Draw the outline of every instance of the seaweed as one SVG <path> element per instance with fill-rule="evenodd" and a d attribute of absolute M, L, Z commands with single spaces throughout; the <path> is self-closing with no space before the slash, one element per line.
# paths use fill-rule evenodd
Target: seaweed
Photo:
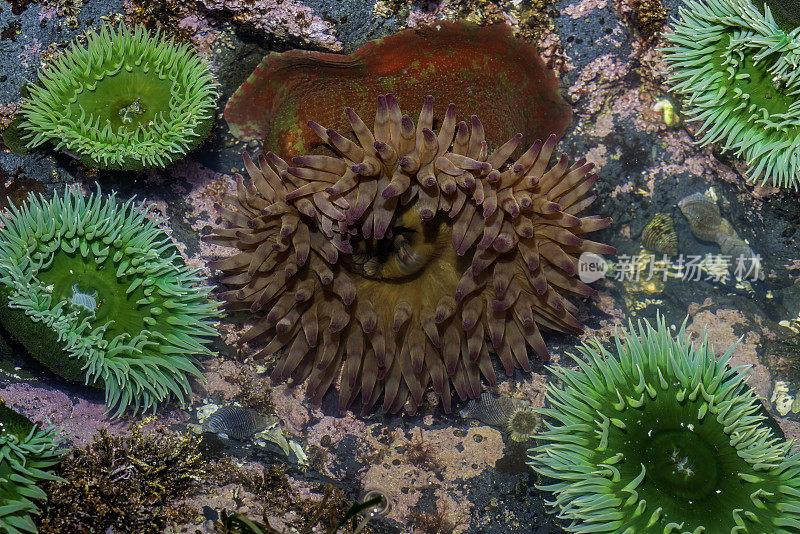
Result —
<path fill-rule="evenodd" d="M 53 533 L 135 532 L 139 534 L 158 533 L 171 523 L 185 520 L 189 511 L 187 505 L 173 505 L 174 501 L 197 487 L 205 466 L 199 447 L 200 439 L 191 435 L 172 436 L 163 434 L 163 429 L 146 432 L 143 427 L 153 418 L 148 418 L 133 426 L 128 436 L 112 436 L 105 430 L 100 431 L 92 444 L 83 449 L 75 449 L 58 467 L 56 474 L 64 478 L 65 482 L 50 482 L 43 486 L 49 497 L 47 505 L 37 522 L 41 534 Z"/>
<path fill-rule="evenodd" d="M 352 528 L 345 531 L 357 534 L 362 533 L 366 534 L 370 531 L 365 529 L 366 523 L 377 514 L 382 514 L 387 507 L 385 497 L 377 492 L 367 496 L 363 502 L 353 504 L 335 526 L 331 525 L 326 529 L 326 534 L 336 534 L 352 520 Z M 275 529 L 269 525 L 266 510 L 263 515 L 263 522 L 256 521 L 243 514 L 235 513 L 230 515 L 224 509 L 221 513 L 221 519 L 215 522 L 215 527 L 218 534 L 285 534 L 281 531 Z M 330 484 L 325 491 L 324 497 L 315 508 L 309 520 L 299 532 L 303 534 L 311 534 L 326 511 L 330 517 L 329 501 L 334 493 L 335 487 Z M 358 516 L 366 511 L 368 515 L 361 523 L 357 523 Z"/>

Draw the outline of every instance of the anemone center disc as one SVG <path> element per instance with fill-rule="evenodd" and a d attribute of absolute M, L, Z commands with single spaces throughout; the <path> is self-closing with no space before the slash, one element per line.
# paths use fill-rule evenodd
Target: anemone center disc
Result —
<path fill-rule="evenodd" d="M 447 250 L 452 230 L 445 219 L 438 217 L 422 226 L 417 210 L 410 208 L 404 211 L 392 228 L 392 235 L 379 240 L 371 239 L 354 240 L 354 254 L 347 261 L 349 269 L 356 274 L 374 280 L 406 280 L 420 276 L 436 260 L 441 257 L 441 252 Z"/>
<path fill-rule="evenodd" d="M 422 225 L 416 208 L 410 207 L 395 220 L 391 236 L 379 240 L 369 239 L 353 239 L 354 253 L 343 262 L 346 269 L 354 275 L 353 282 L 361 294 L 368 295 L 376 302 L 376 312 L 383 321 L 391 325 L 394 321 L 394 309 L 401 300 L 408 302 L 414 310 L 435 310 L 442 296 L 454 294 L 462 272 L 468 269 L 469 260 L 463 256 L 458 256 L 451 245 L 453 237 L 452 227 L 446 217 L 436 217 Z"/>
<path fill-rule="evenodd" d="M 144 296 L 140 288 L 128 293 L 126 289 L 131 282 L 125 274 L 117 278 L 115 264 L 109 259 L 98 265 L 94 261 L 86 262 L 78 256 L 59 251 L 50 267 L 40 270 L 36 276 L 45 284 L 52 287 L 52 305 L 65 301 L 64 310 L 68 312 L 78 311 L 80 317 L 86 317 L 94 325 L 101 325 L 111 321 L 107 328 L 107 333 L 112 336 L 126 332 L 138 332 L 145 328 L 142 307 L 137 305 L 136 301 Z"/>
<path fill-rule="evenodd" d="M 645 455 L 647 471 L 657 485 L 668 488 L 671 494 L 692 501 L 704 498 L 716 487 L 718 478 L 718 466 L 713 448 L 698 434 L 690 430 L 678 430 L 661 433 L 653 438 Z"/>
<path fill-rule="evenodd" d="M 107 75 L 96 83 L 94 88 L 86 87 L 75 95 L 76 105 L 71 108 L 72 119 L 80 119 L 82 111 L 87 117 L 93 115 L 95 119 L 99 118 L 99 128 L 102 129 L 107 123 L 114 131 L 125 130 L 135 130 L 139 127 L 146 127 L 158 118 L 159 113 L 168 113 L 170 108 L 171 87 L 174 82 L 160 79 L 157 73 L 151 68 L 135 67 L 130 73 L 123 68 L 115 74 Z"/>
<path fill-rule="evenodd" d="M 760 109 L 768 110 L 769 113 L 779 115 L 787 112 L 795 100 L 794 96 L 790 94 L 783 82 L 770 71 L 771 65 L 765 60 L 756 63 L 753 58 L 760 50 L 754 47 L 742 49 L 742 42 L 731 39 L 726 50 L 725 58 L 714 58 L 720 70 L 726 69 L 729 62 L 735 65 L 739 73 L 746 73 L 747 76 L 737 80 L 737 86 L 747 98 L 748 104 L 754 104 Z"/>
<path fill-rule="evenodd" d="M 425 268 L 432 258 L 431 252 L 426 244 L 423 236 L 418 232 L 400 227 L 394 227 L 392 237 L 376 240 L 363 240 L 356 245 L 354 256 L 348 260 L 352 271 L 364 277 L 379 280 L 398 280 L 415 276 Z"/>

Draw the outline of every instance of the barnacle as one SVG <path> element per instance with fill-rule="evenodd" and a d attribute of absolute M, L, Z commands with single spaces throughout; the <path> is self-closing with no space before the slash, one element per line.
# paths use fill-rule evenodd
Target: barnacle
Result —
<path fill-rule="evenodd" d="M 132 30 L 123 24 L 116 30 L 104 26 L 97 32 L 88 32 L 86 47 L 76 43 L 41 74 L 39 82 L 30 86 L 30 99 L 20 108 L 28 147 L 35 147 L 49 141 L 58 149 L 71 153 L 88 165 L 103 168 L 128 170 L 164 166 L 181 157 L 200 143 L 208 134 L 213 124 L 217 92 L 208 67 L 188 45 L 165 40 L 159 33 L 152 37 L 141 25 Z"/>
<path fill-rule="evenodd" d="M 798 532 L 800 528 L 800 454 L 790 452 L 791 443 L 780 439 L 765 422 L 759 398 L 746 383 L 743 367 L 730 368 L 729 363 L 734 347 L 717 359 L 705 339 L 697 346 L 686 338 L 685 322 L 674 338 L 661 317 L 655 329 L 646 322 L 617 336 L 615 353 L 605 349 L 596 339 L 579 348 L 580 356 L 574 356 L 577 368 L 557 367 L 551 368 L 560 384 L 550 386 L 547 396 L 550 407 L 540 410 L 545 419 L 545 429 L 537 435 L 538 445 L 529 450 L 530 465 L 544 477 L 539 488 L 553 493 L 551 504 L 569 532 L 682 533 Z"/>
<path fill-rule="evenodd" d="M 255 357 L 264 357 L 286 347 L 271 376 L 275 380 L 308 381 L 308 392 L 315 403 L 338 381 L 340 410 L 348 406 L 360 391 L 364 410 L 374 405 L 383 392 L 383 410 L 395 412 L 407 404 L 413 413 L 430 383 L 447 411 L 451 410 L 451 383 L 461 399 L 479 396 L 481 375 L 493 385 L 497 380 L 488 354 L 494 349 L 509 376 L 516 367 L 529 370 L 528 345 L 542 358 L 548 355 L 539 328 L 578 333 L 583 326 L 573 315 L 577 308 L 562 295 L 592 296 L 596 291 L 574 278 L 579 253 L 612 253 L 614 248 L 585 239 L 585 234 L 609 226 L 610 219 L 575 216 L 595 200 L 588 192 L 597 178 L 583 158 L 570 166 L 565 155 L 550 170 L 546 169 L 557 139 L 536 142 L 516 159 L 510 158 L 521 143 L 521 133 L 490 153 L 480 120 L 472 115 L 471 126 L 456 121 L 455 106 L 451 103 L 434 134 L 433 97 L 426 97 L 416 125 L 389 94 L 379 98 L 372 130 L 350 107 L 344 110 L 354 135 L 352 140 L 312 121 L 308 125 L 328 147 L 327 152 L 297 157 L 289 164 L 272 153 L 259 156 L 257 165 L 244 155 L 250 182 L 237 177 L 237 194 L 226 199 L 235 209 L 219 208 L 231 228 L 217 230 L 207 240 L 239 250 L 236 254 L 211 264 L 226 273 L 221 282 L 234 288 L 218 295 L 228 309 L 263 312 L 240 342 L 267 342 Z"/>
<path fill-rule="evenodd" d="M 8 534 L 31 533 L 38 532 L 30 514 L 38 514 L 39 510 L 35 502 L 46 498 L 45 492 L 36 485 L 46 480 L 61 480 L 50 472 L 49 468 L 58 463 L 65 451 L 59 447 L 62 438 L 56 437 L 57 431 L 54 427 L 41 428 L 10 408 L 0 398 L 0 531 Z"/>
<path fill-rule="evenodd" d="M 155 408 L 156 404 L 175 396 L 182 402 L 190 390 L 189 375 L 200 375 L 194 358 L 211 353 L 203 344 L 216 333 L 211 323 L 215 306 L 207 302 L 209 287 L 198 286 L 197 271 L 186 267 L 166 233 L 157 227 L 161 221 L 148 218 L 149 207 L 135 206 L 132 199 L 120 205 L 114 195 L 92 194 L 87 198 L 74 188 L 67 188 L 63 195 L 49 200 L 31 195 L 22 207 L 10 206 L 4 228 L 0 229 L 0 297 L 7 305 L 0 306 L 0 320 L 7 330 L 24 344 L 31 355 L 63 377 L 105 388 L 106 405 L 119 414 L 132 404 L 135 411 Z"/>
<path fill-rule="evenodd" d="M 535 433 L 540 421 L 539 416 L 533 408 L 527 407 L 517 407 L 510 415 L 507 425 L 507 429 L 512 440 L 518 442 L 525 442 L 531 438 Z"/>
<path fill-rule="evenodd" d="M 798 189 L 800 170 L 800 70 L 796 67 L 800 61 L 800 34 L 796 31 L 787 33 L 781 29 L 767 8 L 763 14 L 748 0 L 690 0 L 680 11 L 680 20 L 675 23 L 675 32 L 666 36 L 675 45 L 665 49 L 666 59 L 671 65 L 671 81 L 676 92 L 685 96 L 685 116 L 703 122 L 698 143 L 702 146 L 721 141 L 723 149 L 744 158 L 750 167 L 748 179 Z"/>

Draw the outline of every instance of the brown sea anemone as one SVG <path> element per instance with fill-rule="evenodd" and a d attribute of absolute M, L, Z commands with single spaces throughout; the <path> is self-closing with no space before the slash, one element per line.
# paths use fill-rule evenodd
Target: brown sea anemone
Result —
<path fill-rule="evenodd" d="M 311 121 L 308 125 L 328 146 L 318 153 L 292 158 L 292 166 L 271 152 L 259 156 L 257 165 L 244 155 L 250 183 L 237 176 L 238 194 L 225 199 L 234 209 L 218 208 L 231 227 L 217 230 L 208 240 L 240 251 L 211 265 L 225 272 L 221 282 L 235 288 L 219 294 L 227 309 L 265 312 L 242 337 L 240 342 L 268 342 L 255 356 L 264 357 L 286 348 L 273 369 L 272 380 L 308 381 L 307 392 L 317 404 L 333 384 L 338 384 L 340 409 L 346 408 L 360 391 L 364 410 L 373 406 L 383 392 L 383 410 L 397 413 L 405 404 L 413 414 L 430 382 L 449 413 L 451 406 L 451 383 L 461 400 L 480 395 L 481 375 L 492 385 L 496 380 L 489 351 L 497 352 L 507 375 L 516 367 L 529 370 L 528 345 L 543 359 L 548 355 L 539 327 L 575 334 L 583 326 L 573 315 L 577 309 L 563 295 L 592 296 L 596 291 L 574 278 L 580 253 L 613 253 L 615 248 L 584 239 L 585 234 L 609 226 L 610 219 L 576 216 L 596 198 L 587 193 L 597 178 L 583 158 L 570 166 L 565 155 L 549 171 L 546 167 L 556 143 L 555 136 L 536 142 L 516 159 L 510 160 L 521 142 L 521 133 L 490 153 L 481 122 L 473 115 L 470 126 L 456 121 L 455 106 L 451 103 L 434 134 L 433 97 L 426 97 L 416 125 L 408 115 L 403 115 L 393 96 L 380 96 L 372 130 L 350 107 L 344 110 L 354 135 L 351 139 Z"/>

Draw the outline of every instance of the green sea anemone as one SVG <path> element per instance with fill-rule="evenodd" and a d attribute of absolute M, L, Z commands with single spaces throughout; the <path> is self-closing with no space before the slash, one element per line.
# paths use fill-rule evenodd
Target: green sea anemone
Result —
<path fill-rule="evenodd" d="M 57 463 L 65 451 L 58 446 L 62 439 L 56 437 L 57 431 L 52 425 L 46 429 L 41 429 L 26 418 L 5 405 L 4 401 L 0 398 L 0 532 L 6 534 L 33 533 L 38 532 L 30 515 L 40 512 L 34 501 L 45 499 L 46 495 L 36 484 L 45 480 L 61 480 L 46 470 Z"/>
<path fill-rule="evenodd" d="M 190 390 L 188 375 L 199 375 L 194 357 L 211 353 L 203 344 L 216 333 L 211 324 L 215 306 L 206 300 L 211 287 L 198 286 L 197 270 L 186 267 L 166 233 L 157 226 L 164 221 L 148 219 L 149 207 L 135 206 L 132 199 L 120 205 L 114 195 L 91 194 L 88 198 L 70 187 L 62 195 L 49 200 L 31 195 L 21 209 L 12 205 L 0 234 L 0 299 L 7 300 L 9 306 L 0 306 L 0 321 L 35 357 L 61 376 L 104 388 L 107 407 L 118 415 L 129 405 L 146 410 L 174 396 L 182 402 Z"/>
<path fill-rule="evenodd" d="M 50 140 L 57 149 L 73 154 L 91 167 L 130 170 L 164 166 L 183 156 L 207 136 L 213 124 L 217 91 L 208 67 L 188 45 L 165 40 L 159 33 L 152 37 L 142 26 L 132 30 L 123 25 L 116 30 L 104 26 L 97 32 L 88 32 L 86 47 L 76 43 L 41 74 L 39 82 L 30 86 L 30 100 L 22 106 L 20 113 L 25 118 L 20 127 L 27 132 L 25 139 L 30 149 Z"/>
<path fill-rule="evenodd" d="M 687 116 L 703 122 L 698 143 L 702 145 L 721 141 L 723 150 L 745 158 L 749 166 L 748 179 L 797 189 L 800 179 L 800 35 L 798 30 L 787 33 L 780 28 L 768 7 L 762 13 L 747 0 L 690 0 L 680 10 L 680 20 L 673 25 L 675 33 L 666 36 L 675 45 L 665 49 L 667 62 L 672 66 L 671 78 L 675 91 L 685 96 L 684 111 Z"/>
<path fill-rule="evenodd" d="M 550 407 L 542 410 L 545 428 L 537 437 L 539 445 L 529 450 L 530 465 L 551 483 L 539 487 L 554 494 L 553 506 L 569 532 L 638 534 L 787 533 L 800 531 L 800 453 L 790 453 L 790 443 L 778 438 L 764 422 L 759 399 L 747 384 L 741 367 L 728 366 L 733 347 L 717 360 L 705 339 L 697 347 L 685 338 L 685 322 L 674 339 L 661 318 L 656 330 L 646 322 L 616 338 L 616 354 L 608 351 L 596 340 L 580 347 L 575 369 L 551 368 L 561 385 L 549 387 L 547 397 Z"/>

